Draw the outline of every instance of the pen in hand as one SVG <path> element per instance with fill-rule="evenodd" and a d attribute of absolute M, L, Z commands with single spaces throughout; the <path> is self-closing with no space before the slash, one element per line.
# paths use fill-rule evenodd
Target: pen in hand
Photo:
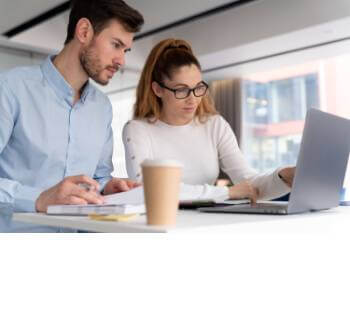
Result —
<path fill-rule="evenodd" d="M 86 183 L 79 183 L 78 186 L 83 189 L 87 192 L 97 196 L 100 201 L 101 199 L 101 204 L 105 203 L 103 198 L 99 192 L 97 187 L 93 185 Z"/>
<path fill-rule="evenodd" d="M 95 187 L 95 186 L 85 183 L 79 183 L 78 186 L 85 190 L 89 192 L 90 191 L 94 190 L 96 193 L 97 191 Z"/>

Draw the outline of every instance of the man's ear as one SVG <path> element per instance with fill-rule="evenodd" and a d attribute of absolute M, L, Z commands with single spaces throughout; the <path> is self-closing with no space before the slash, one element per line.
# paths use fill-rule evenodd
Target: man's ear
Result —
<path fill-rule="evenodd" d="M 155 95 L 160 98 L 163 96 L 163 91 L 162 89 L 157 82 L 153 81 L 152 84 L 152 89 Z"/>
<path fill-rule="evenodd" d="M 75 33 L 76 38 L 78 39 L 81 44 L 89 44 L 90 42 L 93 38 L 94 37 L 94 33 L 93 28 L 90 21 L 86 18 L 81 18 L 78 22 L 76 26 Z"/>

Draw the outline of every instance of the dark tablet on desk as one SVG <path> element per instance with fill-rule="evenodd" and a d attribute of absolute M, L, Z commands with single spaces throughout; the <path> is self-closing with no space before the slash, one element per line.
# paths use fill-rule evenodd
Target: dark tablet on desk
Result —
<path fill-rule="evenodd" d="M 180 201 L 179 206 L 180 209 L 195 209 L 203 207 L 213 207 L 216 205 L 215 201 L 211 200 L 187 200 L 183 201 Z"/>
<path fill-rule="evenodd" d="M 214 200 L 181 200 L 179 204 L 179 208 L 182 209 L 193 209 L 209 207 L 217 207 L 240 204 L 249 203 L 249 200 L 218 200 L 220 201 Z"/>

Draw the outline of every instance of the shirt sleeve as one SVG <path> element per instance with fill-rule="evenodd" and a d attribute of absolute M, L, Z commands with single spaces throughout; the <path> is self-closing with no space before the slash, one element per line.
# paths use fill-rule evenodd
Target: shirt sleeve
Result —
<path fill-rule="evenodd" d="M 229 199 L 229 189 L 225 186 L 222 187 L 205 184 L 206 185 L 197 185 L 181 184 L 180 191 L 180 200 L 211 200 L 215 199 L 220 200 L 224 200 Z"/>
<path fill-rule="evenodd" d="M 144 127 L 144 125 L 135 121 L 130 121 L 124 126 L 123 131 L 123 141 L 125 149 L 125 157 L 126 167 L 129 178 L 138 181 L 142 181 L 141 163 L 146 159 L 151 159 L 156 158 L 153 154 L 149 135 Z"/>
<path fill-rule="evenodd" d="M 108 182 L 112 179 L 113 165 L 112 159 L 113 153 L 113 145 L 114 145 L 112 125 L 112 118 L 113 114 L 112 111 L 112 107 L 110 104 L 110 118 L 108 122 L 108 127 L 106 133 L 106 138 L 105 143 L 102 150 L 98 164 L 96 168 L 95 173 L 93 178 L 99 183 L 100 187 L 99 191 L 102 191 Z"/>
<path fill-rule="evenodd" d="M 259 174 L 249 166 L 244 156 L 239 147 L 235 136 L 229 124 L 220 116 L 215 124 L 213 136 L 217 138 L 217 143 L 220 167 L 230 178 L 233 183 L 238 183 L 244 180 L 250 181 L 254 187 L 256 187 L 259 191 L 259 200 L 268 200 L 282 196 L 290 192 L 290 188 L 278 175 L 280 169 L 270 172 Z"/>
<path fill-rule="evenodd" d="M 35 212 L 35 203 L 42 190 L 42 189 L 26 186 L 25 186 L 14 180 L 4 178 L 0 176 L 0 202 L 11 205 L 14 211 L 29 212 Z M 15 98 L 11 92 L 7 87 L 5 82 L 0 81 L 0 156 L 10 140 L 15 124 L 18 109 Z"/>

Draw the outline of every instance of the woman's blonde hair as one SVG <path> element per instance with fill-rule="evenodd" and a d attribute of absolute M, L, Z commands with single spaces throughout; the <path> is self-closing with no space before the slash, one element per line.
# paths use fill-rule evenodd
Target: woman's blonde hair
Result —
<path fill-rule="evenodd" d="M 151 121 L 155 121 L 160 119 L 162 103 L 160 98 L 156 96 L 152 89 L 152 82 L 163 82 L 164 78 L 170 79 L 175 70 L 183 66 L 187 66 L 196 65 L 200 71 L 202 69 L 198 60 L 194 55 L 191 46 L 185 40 L 167 39 L 158 43 L 152 50 L 148 57 L 142 72 L 140 80 L 138 84 L 136 96 L 136 102 L 134 108 L 134 119 L 147 119 Z M 210 115 L 217 114 L 211 98 L 207 93 L 202 99 L 196 111 L 196 115 L 200 122 L 205 122 Z"/>

